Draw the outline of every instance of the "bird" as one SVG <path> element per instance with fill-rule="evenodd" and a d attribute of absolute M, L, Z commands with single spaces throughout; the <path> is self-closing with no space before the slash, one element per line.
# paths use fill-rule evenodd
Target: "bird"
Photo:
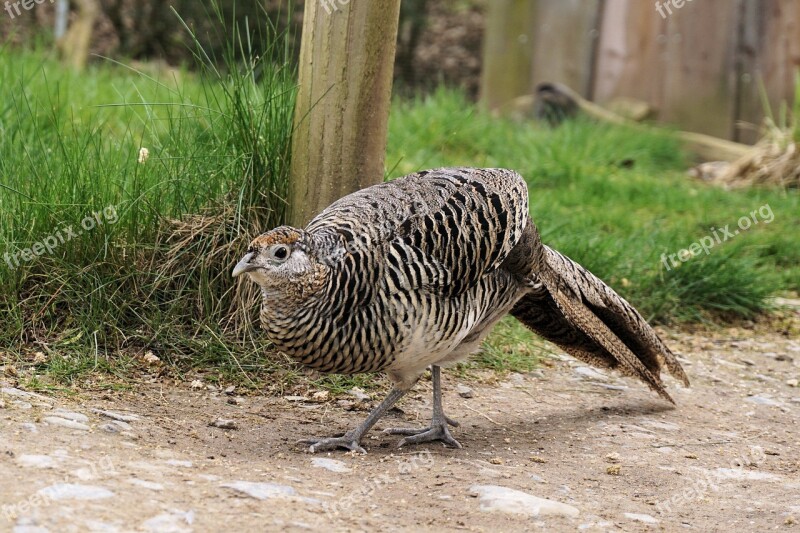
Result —
<path fill-rule="evenodd" d="M 544 244 L 529 213 L 528 187 L 523 177 L 513 170 L 457 167 L 425 170 L 356 191 L 332 203 L 301 229 L 283 225 L 255 237 L 232 272 L 233 278 L 246 274 L 261 290 L 260 324 L 275 348 L 305 366 L 323 373 L 351 374 L 384 372 L 392 382 L 392 389 L 359 425 L 338 436 L 300 440 L 311 453 L 339 449 L 366 453 L 361 444 L 365 434 L 407 393 L 430 367 L 433 390 L 432 424 L 422 428 L 388 428 L 384 432 L 402 436 L 399 446 L 439 441 L 448 447 L 462 448 L 449 429 L 459 425 L 445 414 L 442 403 L 441 368 L 451 366 L 479 350 L 483 340 L 499 320 L 510 314 L 534 332 L 583 362 L 639 378 L 661 397 L 674 404 L 661 379 L 662 368 L 687 386 L 690 382 L 677 359 L 639 312 L 604 282 L 573 260 Z"/>

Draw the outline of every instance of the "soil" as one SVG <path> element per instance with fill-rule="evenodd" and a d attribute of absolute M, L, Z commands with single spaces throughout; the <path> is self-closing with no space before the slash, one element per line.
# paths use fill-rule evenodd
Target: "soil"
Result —
<path fill-rule="evenodd" d="M 0 530 L 20 533 L 48 531 L 297 531 L 308 530 L 361 531 L 510 531 L 543 529 L 558 531 L 735 531 L 798 530 L 800 519 L 800 438 L 797 427 L 800 404 L 800 339 L 763 327 L 755 329 L 730 328 L 708 332 L 661 332 L 682 359 L 693 384 L 689 389 L 669 380 L 677 408 L 661 400 L 638 382 L 585 368 L 565 356 L 557 356 L 536 372 L 501 376 L 487 372 L 465 382 L 444 371 L 445 411 L 463 424 L 452 431 L 464 449 L 449 449 L 435 443 L 397 449 L 397 437 L 374 430 L 364 442 L 368 455 L 341 452 L 310 455 L 294 442 L 299 438 L 337 434 L 358 423 L 378 397 L 360 403 L 355 397 L 327 398 L 325 392 L 299 397 L 242 396 L 187 383 L 157 383 L 122 392 L 83 392 L 76 396 L 27 396 L 8 381 L 0 398 Z M 430 381 L 425 379 L 377 427 L 423 425 L 430 415 Z M 492 505 L 481 486 L 499 486 L 571 506 L 535 505 L 515 494 Z M 135 416 L 119 424 L 94 409 Z"/>

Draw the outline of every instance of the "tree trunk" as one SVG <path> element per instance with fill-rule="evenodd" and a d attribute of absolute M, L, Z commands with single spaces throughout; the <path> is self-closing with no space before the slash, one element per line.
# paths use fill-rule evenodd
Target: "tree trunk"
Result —
<path fill-rule="evenodd" d="M 314 0 L 305 3 L 300 62 L 299 87 L 295 112 L 295 131 L 293 137 L 290 194 L 290 222 L 302 228 L 311 218 L 337 199 L 356 190 L 383 181 L 384 163 L 400 0 L 365 1 L 361 0 Z"/>
<path fill-rule="evenodd" d="M 480 101 L 487 109 L 494 110 L 510 102 L 515 98 L 532 92 L 533 43 L 535 23 L 535 2 L 531 0 L 493 0 L 489 3 L 483 54 L 483 70 L 481 76 Z"/>
<path fill-rule="evenodd" d="M 77 10 L 77 17 L 57 44 L 62 59 L 68 64 L 79 70 L 85 66 L 88 58 L 94 23 L 100 11 L 99 0 L 73 0 Z"/>

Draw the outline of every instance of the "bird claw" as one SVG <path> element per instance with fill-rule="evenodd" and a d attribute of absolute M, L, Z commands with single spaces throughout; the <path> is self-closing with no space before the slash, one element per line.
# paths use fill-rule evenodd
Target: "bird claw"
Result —
<path fill-rule="evenodd" d="M 416 429 L 412 428 L 389 428 L 384 430 L 384 434 L 407 435 L 399 441 L 398 447 L 402 447 L 409 444 L 418 444 L 426 442 L 441 441 L 448 447 L 461 449 L 462 446 L 451 434 L 447 426 L 448 423 L 457 427 L 458 423 L 446 418 L 446 422 L 434 424 L 427 428 Z"/>
<path fill-rule="evenodd" d="M 337 437 L 317 439 L 305 439 L 297 441 L 298 444 L 310 445 L 308 449 L 308 453 L 315 453 L 323 451 L 329 451 L 343 448 L 361 454 L 367 454 L 366 450 L 360 445 L 358 440 L 346 434 L 341 437 Z"/>

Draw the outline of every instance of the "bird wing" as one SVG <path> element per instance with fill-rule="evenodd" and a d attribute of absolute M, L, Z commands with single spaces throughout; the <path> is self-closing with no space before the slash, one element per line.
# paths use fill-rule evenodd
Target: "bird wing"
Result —
<path fill-rule="evenodd" d="M 373 253 L 383 249 L 388 277 L 398 274 L 396 282 L 406 289 L 424 289 L 449 295 L 456 295 L 473 286 L 486 274 L 498 268 L 514 248 L 521 237 L 528 219 L 528 197 L 526 184 L 520 174 L 504 169 L 443 168 L 421 172 L 361 190 L 336 201 L 308 224 L 306 231 L 330 242 L 335 242 L 334 248 L 344 250 L 343 256 Z"/>

